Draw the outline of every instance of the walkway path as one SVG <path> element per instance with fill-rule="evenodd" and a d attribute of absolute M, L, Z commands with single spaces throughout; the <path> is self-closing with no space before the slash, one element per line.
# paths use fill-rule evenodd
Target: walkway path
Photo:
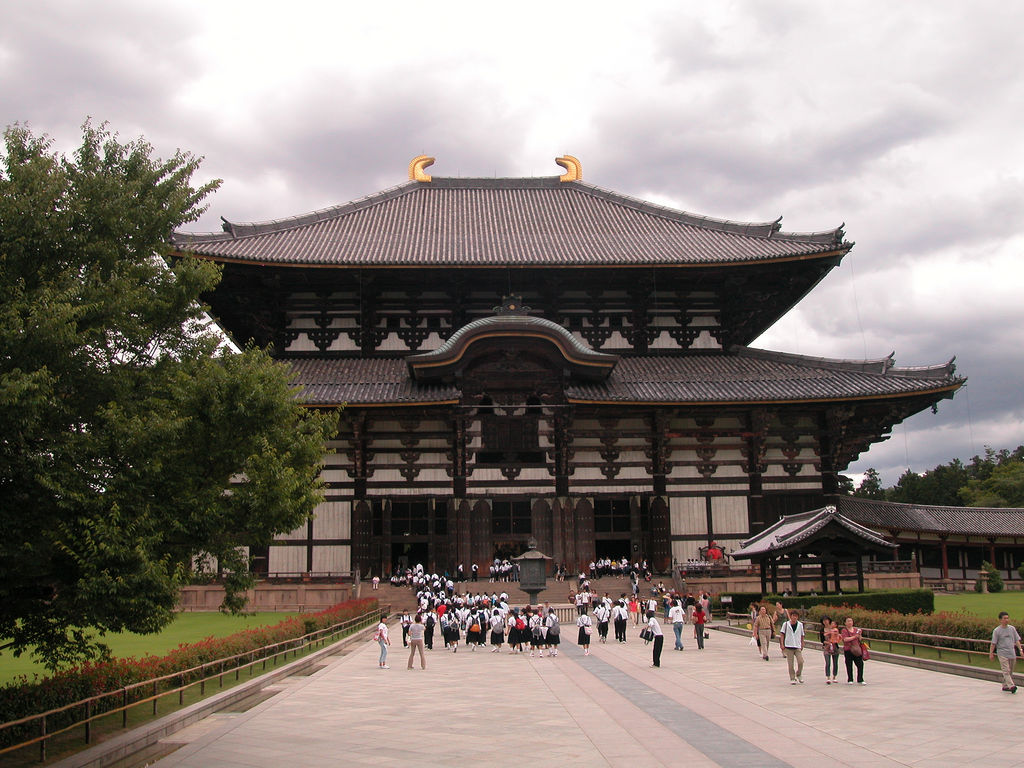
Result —
<path fill-rule="evenodd" d="M 808 650 L 804 685 L 791 686 L 778 648 L 766 664 L 741 637 L 713 631 L 703 652 L 690 639 L 684 652 L 673 652 L 670 631 L 660 669 L 650 668 L 650 653 L 631 627 L 628 644 L 595 644 L 588 658 L 573 644 L 564 644 L 557 659 L 472 651 L 462 645 L 456 655 L 438 648 L 427 654 L 428 669 L 408 671 L 397 627 L 388 670 L 377 669 L 378 646 L 371 642 L 309 676 L 290 678 L 274 696 L 245 713 L 216 715 L 171 737 L 184 746 L 156 764 L 161 767 L 278 768 L 282 766 L 483 766 L 532 763 L 554 766 L 668 766 L 753 768 L 783 766 L 880 768 L 884 766 L 1024 766 L 1024 732 L 1020 727 L 1024 696 L 1001 693 L 998 684 L 869 661 L 864 685 L 825 686 L 820 653 Z M 567 626 L 564 639 L 574 639 L 575 632 Z"/>

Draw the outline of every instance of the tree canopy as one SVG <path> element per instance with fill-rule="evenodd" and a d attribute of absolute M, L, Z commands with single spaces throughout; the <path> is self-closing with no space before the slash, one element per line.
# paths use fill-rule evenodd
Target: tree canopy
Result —
<path fill-rule="evenodd" d="M 170 234 L 199 216 L 217 182 L 191 186 L 200 160 L 180 151 L 168 160 L 155 159 L 146 141 L 122 143 L 105 128 L 85 123 L 82 144 L 71 157 L 51 153 L 51 141 L 17 125 L 5 131 L 0 167 L 0 523 L 0 644 L 16 653 L 31 649 L 52 666 L 103 652 L 93 634 L 114 631 L 152 632 L 167 624 L 195 556 L 209 552 L 231 570 L 226 607 L 239 608 L 238 591 L 249 584 L 244 546 L 267 544 L 275 534 L 297 528 L 320 500 L 319 466 L 334 417 L 307 411 L 296 401 L 287 370 L 259 348 L 232 353 L 208 326 L 200 297 L 220 280 L 218 267 L 197 259 L 170 260 Z"/>
<path fill-rule="evenodd" d="M 860 486 L 853 492 L 854 496 L 905 503 L 941 506 L 1002 507 L 1024 507 L 1024 446 L 1018 446 L 1015 450 L 986 448 L 984 456 L 974 456 L 968 465 L 956 459 L 920 474 L 907 470 L 891 488 L 882 488 L 880 474 L 873 468 L 868 469 Z"/>

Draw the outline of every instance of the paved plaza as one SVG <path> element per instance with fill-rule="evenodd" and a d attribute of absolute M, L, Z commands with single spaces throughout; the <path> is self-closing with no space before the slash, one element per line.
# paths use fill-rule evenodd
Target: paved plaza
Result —
<path fill-rule="evenodd" d="M 741 636 L 712 631 L 704 651 L 697 650 L 691 638 L 683 652 L 674 652 L 669 630 L 661 669 L 650 668 L 650 652 L 631 626 L 628 644 L 596 644 L 587 658 L 574 643 L 564 643 L 558 658 L 472 652 L 463 645 L 455 655 L 438 646 L 427 654 L 428 670 L 407 670 L 399 629 L 394 626 L 389 671 L 377 668 L 378 645 L 368 640 L 346 655 L 329 658 L 322 670 L 277 684 L 278 693 L 246 712 L 217 714 L 167 739 L 184 745 L 156 764 L 161 767 L 279 768 L 283 766 L 490 766 L 534 764 L 549 766 L 736 766 L 876 767 L 889 766 L 1024 766 L 1023 696 L 1001 693 L 999 684 L 872 661 L 866 665 L 866 685 L 825 685 L 820 651 L 807 650 L 804 685 L 791 685 L 778 647 L 765 663 Z M 565 627 L 564 640 L 575 639 L 574 627 Z"/>

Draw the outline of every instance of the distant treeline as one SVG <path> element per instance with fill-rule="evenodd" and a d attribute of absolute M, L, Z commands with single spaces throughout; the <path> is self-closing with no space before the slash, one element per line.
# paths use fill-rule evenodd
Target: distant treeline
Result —
<path fill-rule="evenodd" d="M 1013 450 L 1004 449 L 997 451 L 986 446 L 984 456 L 975 456 L 966 464 L 957 459 L 920 474 L 907 470 L 893 487 L 882 488 L 880 474 L 873 468 L 868 469 L 860 486 L 854 490 L 852 480 L 843 489 L 847 494 L 859 497 L 905 503 L 945 506 L 1000 507 L 1024 508 L 1024 444 Z"/>

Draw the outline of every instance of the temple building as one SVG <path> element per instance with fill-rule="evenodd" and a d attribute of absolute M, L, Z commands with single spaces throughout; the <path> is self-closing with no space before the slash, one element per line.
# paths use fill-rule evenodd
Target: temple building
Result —
<path fill-rule="evenodd" d="M 179 255 L 212 260 L 223 266 L 223 281 L 207 299 L 217 320 L 236 342 L 268 345 L 292 367 L 308 407 L 342 410 L 339 430 L 325 455 L 326 498 L 309 524 L 255 553 L 257 570 L 267 574 L 383 572 L 419 562 L 439 572 L 521 553 L 532 536 L 539 550 L 572 569 L 600 557 L 647 559 L 658 571 L 693 557 L 714 538 L 727 552 L 783 516 L 836 504 L 837 474 L 904 419 L 953 395 L 963 382 L 949 362 L 927 367 L 898 368 L 892 359 L 834 360 L 756 349 L 748 346 L 798 302 L 851 251 L 841 227 L 813 233 L 786 233 L 778 220 L 759 223 L 724 221 L 656 205 L 583 182 L 578 159 L 557 158 L 565 174 L 539 178 L 441 178 L 425 173 L 433 158 L 419 157 L 410 164 L 409 181 L 365 198 L 300 216 L 256 224 L 225 223 L 223 233 L 175 235 Z"/>

